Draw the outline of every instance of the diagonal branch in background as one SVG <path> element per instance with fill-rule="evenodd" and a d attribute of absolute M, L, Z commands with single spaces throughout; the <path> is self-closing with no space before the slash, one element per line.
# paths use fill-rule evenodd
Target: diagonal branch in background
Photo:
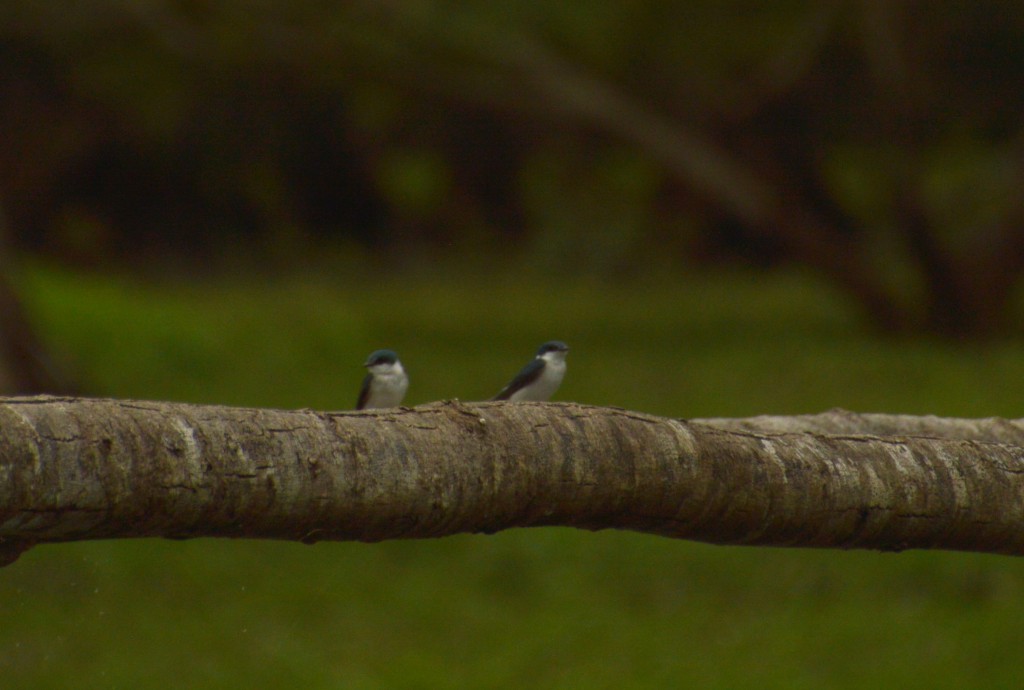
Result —
<path fill-rule="evenodd" d="M 677 184 L 697 191 L 721 211 L 755 233 L 781 243 L 791 258 L 805 263 L 855 297 L 878 327 L 890 333 L 906 329 L 913 322 L 903 304 L 882 277 L 858 236 L 836 226 L 835 217 L 825 214 L 792 183 L 779 183 L 780 170 L 766 171 L 751 163 L 750 156 L 743 156 L 721 145 L 707 128 L 670 117 L 613 82 L 562 56 L 556 49 L 526 32 L 490 26 L 485 20 L 472 21 L 471 16 L 409 12 L 398 3 L 373 3 L 365 12 L 382 27 L 387 27 L 421 55 L 420 60 L 408 59 L 389 69 L 393 76 L 409 72 L 409 65 L 419 65 L 418 88 L 446 92 L 450 97 L 473 101 L 484 100 L 488 106 L 518 113 L 535 113 L 539 108 L 559 119 L 630 144 L 660 163 Z M 430 72 L 456 60 L 476 65 L 479 79 L 470 79 L 467 71 L 440 70 L 447 78 L 430 77 Z M 464 88 L 451 89 L 450 82 L 457 71 L 463 78 L 455 80 Z M 830 12 L 817 19 L 825 29 L 831 22 Z M 482 83 L 493 86 L 481 91 Z"/>
<path fill-rule="evenodd" d="M 1024 554 L 1024 448 L 1015 442 L 1024 435 L 1024 422 L 952 420 L 832 412 L 812 417 L 682 421 L 622 410 L 569 404 L 442 403 L 366 413 L 265 410 L 152 402 L 39 397 L 0 399 L 0 560 L 9 562 L 36 543 L 128 537 L 246 537 L 314 541 L 425 538 L 471 532 L 490 533 L 513 527 L 559 525 L 590 529 L 618 528 L 721 544 L 883 549 L 932 548 Z M 888 437 L 869 435 L 872 429 L 908 432 Z"/>
<path fill-rule="evenodd" d="M 705 194 L 709 200 L 761 235 L 781 241 L 792 257 L 809 265 L 856 296 L 878 326 L 887 331 L 899 331 L 907 325 L 907 316 L 876 272 L 855 235 L 843 231 L 830 219 L 821 214 L 810 200 L 802 197 L 798 189 L 780 184 L 717 143 L 709 133 L 662 115 L 608 81 L 589 74 L 561 58 L 558 54 L 526 36 L 509 38 L 501 53 L 526 82 L 532 83 L 546 103 L 581 122 L 638 147 L 663 164 L 678 182 Z"/>

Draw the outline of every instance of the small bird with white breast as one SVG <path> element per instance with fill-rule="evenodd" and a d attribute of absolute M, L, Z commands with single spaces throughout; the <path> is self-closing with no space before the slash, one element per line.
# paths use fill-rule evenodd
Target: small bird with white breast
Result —
<path fill-rule="evenodd" d="M 549 341 L 540 347 L 534 359 L 525 366 L 520 371 L 492 400 L 505 400 L 513 402 L 526 401 L 547 401 L 556 391 L 562 382 L 566 369 L 565 359 L 569 348 L 563 341 Z"/>
<path fill-rule="evenodd" d="M 363 381 L 356 406 L 357 410 L 394 407 L 400 405 L 408 388 L 409 379 L 395 351 L 383 349 L 372 352 L 363 365 L 369 370 Z"/>

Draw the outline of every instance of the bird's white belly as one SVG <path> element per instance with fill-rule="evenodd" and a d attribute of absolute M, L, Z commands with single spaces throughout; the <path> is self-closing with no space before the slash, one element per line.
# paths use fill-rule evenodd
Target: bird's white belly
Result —
<path fill-rule="evenodd" d="M 549 363 L 545 367 L 541 375 L 533 382 L 511 395 L 509 400 L 514 402 L 527 401 L 547 401 L 558 389 L 564 376 L 566 368 L 564 362 Z"/>
<path fill-rule="evenodd" d="M 405 376 L 389 375 L 377 375 L 371 383 L 368 407 L 380 408 L 397 406 L 402 402 L 408 386 L 408 380 Z"/>

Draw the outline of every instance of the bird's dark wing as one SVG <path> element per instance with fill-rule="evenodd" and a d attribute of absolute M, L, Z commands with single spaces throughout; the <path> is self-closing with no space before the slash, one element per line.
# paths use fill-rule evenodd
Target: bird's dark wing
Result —
<path fill-rule="evenodd" d="M 370 389 L 370 385 L 373 377 L 372 373 L 367 375 L 363 380 L 355 409 L 362 410 L 368 401 Z"/>
<path fill-rule="evenodd" d="M 540 358 L 536 358 L 523 367 L 510 383 L 503 388 L 492 400 L 508 400 L 511 396 L 524 387 L 535 381 L 541 374 L 546 363 Z"/>

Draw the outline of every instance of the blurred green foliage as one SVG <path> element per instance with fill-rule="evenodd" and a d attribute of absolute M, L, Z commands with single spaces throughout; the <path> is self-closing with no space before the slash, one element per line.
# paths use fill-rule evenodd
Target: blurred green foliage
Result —
<path fill-rule="evenodd" d="M 1024 560 L 971 554 L 912 552 L 900 554 L 715 547 L 627 533 L 533 529 L 417 542 L 303 545 L 266 542 L 144 540 L 42 546 L 0 572 L 0 674 L 9 688 L 212 687 L 331 688 L 657 688 L 693 685 L 712 688 L 1012 687 L 1019 681 L 1019 644 L 1024 608 Z M 40 331 L 98 394 L 225 404 L 340 409 L 352 407 L 367 351 L 384 346 L 396 348 L 411 371 L 410 404 L 445 398 L 481 399 L 494 393 L 544 339 L 563 338 L 571 344 L 568 377 L 556 398 L 689 417 L 815 412 L 838 405 L 857 410 L 973 416 L 1019 416 L 1024 357 L 1019 342 L 961 346 L 930 340 L 881 341 L 859 329 L 855 309 L 843 296 L 807 274 L 647 276 L 641 282 L 569 281 L 462 266 L 387 279 L 372 262 L 284 276 L 155 283 L 29 266 L 22 283 Z"/>

